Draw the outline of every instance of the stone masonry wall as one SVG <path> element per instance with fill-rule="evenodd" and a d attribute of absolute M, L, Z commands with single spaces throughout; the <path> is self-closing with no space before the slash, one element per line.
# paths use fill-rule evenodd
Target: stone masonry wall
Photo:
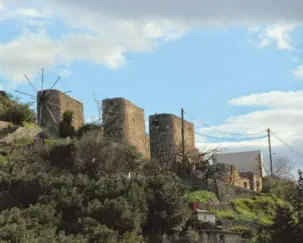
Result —
<path fill-rule="evenodd" d="M 232 200 L 236 197 L 240 197 L 249 198 L 253 196 L 259 195 L 257 192 L 250 190 L 245 189 L 241 187 L 235 185 L 227 184 L 221 181 L 214 179 L 202 179 L 204 180 L 195 181 L 195 185 L 191 185 L 196 189 L 201 190 L 206 190 L 215 193 L 218 198 L 221 202 L 227 202 Z"/>
<path fill-rule="evenodd" d="M 242 178 L 247 178 L 249 181 L 251 190 L 257 191 L 258 192 L 262 191 L 262 177 L 255 175 L 251 172 L 244 172 L 240 173 L 240 175 Z"/>
<path fill-rule="evenodd" d="M 250 184 L 250 180 L 248 178 L 244 178 L 240 176 L 235 166 L 227 164 L 219 163 L 221 164 L 216 164 L 212 166 L 208 169 L 207 177 L 209 178 L 218 180 L 223 182 L 227 184 L 243 187 L 244 189 L 245 185 L 247 190 L 251 188 Z"/>
<path fill-rule="evenodd" d="M 102 105 L 102 116 L 104 128 L 104 135 L 119 142 L 126 142 L 136 147 L 137 151 L 143 155 L 145 159 L 150 159 L 149 151 L 149 147 L 148 138 L 145 131 L 144 110 L 131 103 L 131 102 L 123 98 L 114 98 L 112 99 L 107 99 L 103 100 Z"/>
<path fill-rule="evenodd" d="M 60 104 L 61 108 L 61 116 L 62 118 L 63 113 L 67 111 L 72 111 L 73 113 L 73 123 L 72 123 L 76 130 L 81 127 L 84 123 L 83 104 L 77 100 L 65 94 L 60 92 L 59 95 Z"/>
<path fill-rule="evenodd" d="M 77 129 L 82 126 L 84 122 L 83 105 L 82 103 L 63 93 L 57 90 L 43 90 L 38 93 L 38 97 L 42 95 L 47 95 L 46 100 L 42 103 L 47 104 L 47 108 L 45 105 L 41 105 L 38 98 L 37 115 L 38 122 L 42 118 L 43 127 L 47 128 L 51 133 L 58 134 L 58 126 L 62 118 L 63 113 L 67 111 L 73 111 L 73 126 Z"/>
<path fill-rule="evenodd" d="M 149 128 L 150 144 L 151 158 L 157 160 L 164 161 L 171 158 L 178 150 L 181 146 L 181 118 L 171 114 L 157 114 L 149 117 Z M 194 134 L 194 128 L 193 124 L 186 121 L 184 121 L 184 129 L 185 151 L 191 151 L 195 149 Z"/>

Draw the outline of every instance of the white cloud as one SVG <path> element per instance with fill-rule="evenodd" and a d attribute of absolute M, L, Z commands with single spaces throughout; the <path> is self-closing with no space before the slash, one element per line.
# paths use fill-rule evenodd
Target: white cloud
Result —
<path fill-rule="evenodd" d="M 69 34 L 60 40 L 52 40 L 47 34 L 43 33 L 38 34 L 26 31 L 16 39 L 0 45 L 0 72 L 18 83 L 25 82 L 24 73 L 32 77 L 42 68 L 50 69 L 56 65 L 64 65 L 77 60 L 90 60 L 107 66 L 111 68 L 115 68 L 124 62 L 123 54 L 124 50 L 122 46 L 117 46 L 109 42 L 104 41 L 101 37 L 95 37 L 91 35 L 83 33 L 75 34 Z"/>
<path fill-rule="evenodd" d="M 69 70 L 65 69 L 61 70 L 58 72 L 59 76 L 63 77 L 67 77 L 71 76 L 71 72 Z"/>
<path fill-rule="evenodd" d="M 283 23 L 267 30 L 262 41 L 262 47 L 275 43 L 281 49 L 291 49 L 289 33 L 292 29 L 293 23 L 298 24 L 303 23 L 301 0 L 292 0 L 291 4 L 285 0 L 280 0 L 273 5 L 271 0 L 263 1 L 221 0 L 217 1 L 199 0 L 184 1 L 166 0 L 141 1 L 135 0 L 129 0 L 125 1 L 115 0 L 108 1 L 104 0 L 97 1 L 93 0 L 82 1 L 76 0 L 68 0 L 62 1 L 54 0 L 34 1 L 0 0 L 0 19 L 22 19 L 22 23 L 26 26 L 38 28 L 35 32 L 23 32 L 12 41 L 0 44 L 0 73 L 15 82 L 22 82 L 24 73 L 32 75 L 43 66 L 49 68 L 79 60 L 90 61 L 115 69 L 125 63 L 125 52 L 142 52 L 151 51 L 159 43 L 179 38 L 191 29 L 209 26 L 225 26 L 233 24 L 251 25 Z M 55 19 L 64 24 L 65 33 L 55 39 L 47 34 L 46 22 L 51 22 Z M 3 56 L 7 58 L 7 63 Z"/>
<path fill-rule="evenodd" d="M 294 48 L 291 44 L 291 39 L 289 34 L 294 30 L 296 26 L 293 24 L 279 24 L 281 25 L 276 25 L 272 27 L 264 28 L 266 29 L 261 29 L 259 35 L 260 42 L 259 47 L 262 48 L 266 47 L 270 45 L 275 45 L 278 49 L 282 50 L 286 50 L 290 51 L 294 50 Z"/>
<path fill-rule="evenodd" d="M 22 35 L 18 37 L 18 38 L 6 43 L 0 44 L 0 70 L 1 74 L 9 78 L 15 82 L 19 83 L 24 82 L 24 74 L 31 76 L 41 69 L 41 66 L 47 68 L 52 66 L 56 64 L 56 54 L 60 51 L 60 46 L 54 41 L 50 39 L 44 34 L 36 34 L 26 31 Z"/>
<path fill-rule="evenodd" d="M 299 90 L 300 91 L 291 91 L 285 92 L 277 91 L 273 91 L 266 93 L 259 93 L 241 97 L 230 100 L 229 103 L 233 105 L 242 106 L 262 106 L 272 108 L 287 108 L 291 109 L 295 107 L 295 108 L 299 108 L 302 109 L 303 107 L 303 91 Z"/>
<path fill-rule="evenodd" d="M 279 92 L 278 91 L 260 94 L 254 94 L 234 99 L 228 103 L 235 105 L 262 106 L 272 109 L 258 110 L 247 114 L 231 117 L 225 120 L 221 125 L 211 127 L 218 130 L 235 134 L 249 134 L 264 131 L 263 133 L 252 136 L 234 136 L 223 134 L 207 128 L 196 128 L 199 133 L 206 134 L 217 137 L 223 138 L 242 139 L 240 138 L 267 136 L 266 129 L 269 128 L 276 134 L 294 148 L 296 151 L 301 152 L 301 145 L 303 141 L 303 104 L 303 91 L 291 92 Z M 268 161 L 268 142 L 267 137 L 255 140 L 241 141 L 229 141 L 209 139 L 196 135 L 197 148 L 201 148 L 206 145 L 211 148 L 219 146 L 227 149 L 226 152 L 230 152 L 254 150 L 261 150 Z M 303 165 L 299 157 L 284 144 L 272 135 L 272 144 L 273 152 L 278 156 L 286 156 L 290 158 L 297 167 L 302 167 Z"/>
<path fill-rule="evenodd" d="M 10 1 L 0 1 L 0 20 L 6 20 L 14 18 L 28 18 L 35 19 L 40 18 L 38 19 L 43 19 L 51 17 L 51 12 L 45 9 L 37 9 L 33 7 L 24 7 L 16 5 L 10 6 Z"/>
<path fill-rule="evenodd" d="M 105 0 L 89 0 L 85 1 L 77 0 L 46 0 L 43 2 L 48 2 L 50 5 L 63 11 L 68 11 L 78 13 L 80 11 L 88 15 L 109 14 L 114 17 L 121 17 L 125 19 L 135 19 L 142 20 L 147 18 L 151 19 L 154 18 L 161 19 L 165 18 L 172 19 L 180 19 L 203 23 L 215 24 L 227 24 L 236 23 L 273 24 L 279 22 L 288 22 L 295 23 L 303 21 L 302 10 L 302 0 L 278 0 L 274 1 L 268 0 L 242 1 L 244 0 L 219 0 L 215 1 L 203 0 L 192 0 L 188 1 L 182 0 L 157 0 L 149 1 L 129 0 L 125 1 L 117 0 L 113 0 L 109 1 Z"/>
<path fill-rule="evenodd" d="M 293 76 L 294 74 L 295 78 L 302 80 L 303 80 L 303 65 L 299 65 L 301 66 L 298 66 L 296 70 L 293 71 Z"/>

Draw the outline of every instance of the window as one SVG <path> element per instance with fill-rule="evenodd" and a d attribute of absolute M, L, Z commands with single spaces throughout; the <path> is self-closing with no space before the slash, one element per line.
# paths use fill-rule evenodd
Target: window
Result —
<path fill-rule="evenodd" d="M 247 182 L 244 182 L 244 188 L 247 189 Z"/>

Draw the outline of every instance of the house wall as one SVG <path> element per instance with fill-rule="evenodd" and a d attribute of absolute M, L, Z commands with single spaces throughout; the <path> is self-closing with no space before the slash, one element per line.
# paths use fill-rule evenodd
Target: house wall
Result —
<path fill-rule="evenodd" d="M 149 117 L 149 126 L 150 146 L 151 158 L 161 161 L 164 161 L 171 158 L 181 147 L 182 140 L 181 135 L 182 119 L 174 115 L 170 114 L 157 114 Z M 194 128 L 193 124 L 186 121 L 184 121 L 184 132 L 185 148 L 186 152 L 190 151 L 195 149 L 194 132 Z"/>
<path fill-rule="evenodd" d="M 244 189 L 251 190 L 252 189 L 251 186 L 250 180 L 247 178 L 242 178 L 241 176 L 240 182 L 238 186 L 240 186 L 244 188 Z"/>
<path fill-rule="evenodd" d="M 146 137 L 145 127 L 144 114 L 144 110 L 127 100 L 123 98 L 114 98 L 112 99 L 107 99 L 103 100 L 102 105 L 102 116 L 104 128 L 104 135 L 109 138 L 113 139 L 119 142 L 126 142 L 132 145 L 136 148 L 138 152 L 142 154 L 145 159 L 150 159 L 148 135 Z"/>
<path fill-rule="evenodd" d="M 216 218 L 214 214 L 199 212 L 197 214 L 197 220 L 204 222 L 208 222 L 212 224 L 215 224 L 216 220 Z"/>
<path fill-rule="evenodd" d="M 259 176 L 255 175 L 251 172 L 248 172 L 244 173 L 240 173 L 240 176 L 243 178 L 247 178 L 245 179 L 249 180 L 251 190 L 253 190 L 257 192 L 261 192 L 262 190 L 263 185 L 262 182 L 262 178 Z"/>
<path fill-rule="evenodd" d="M 220 239 L 220 235 L 224 237 L 224 243 L 241 243 L 241 236 L 238 234 L 223 232 L 224 231 L 220 232 L 204 231 L 201 234 L 201 242 L 204 243 L 221 243 Z"/>
<path fill-rule="evenodd" d="M 261 152 L 259 151 L 250 151 L 248 152 L 230 153 L 222 154 L 218 154 L 214 155 L 214 164 L 219 163 L 223 163 L 230 164 L 236 166 L 237 170 L 240 172 L 252 172 L 256 175 L 263 177 L 264 175 L 264 164 Z"/>

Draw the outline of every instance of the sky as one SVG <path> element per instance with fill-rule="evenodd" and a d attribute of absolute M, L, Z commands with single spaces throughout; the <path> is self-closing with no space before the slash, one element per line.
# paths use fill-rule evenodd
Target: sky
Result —
<path fill-rule="evenodd" d="M 231 152 L 251 150 L 261 150 L 266 163 L 268 162 L 268 141 L 266 132 L 255 135 L 250 134 L 265 131 L 268 127 L 281 139 L 271 136 L 273 157 L 287 157 L 294 164 L 294 169 L 303 168 L 303 78 L 303 0 L 297 0 L 154 0 L 150 1 L 144 0 L 38 0 L 0 0 L 0 88 L 12 93 L 16 89 L 32 94 L 36 94 L 23 75 L 25 74 L 41 90 L 41 71 L 44 67 L 44 88 L 49 88 L 59 75 L 61 78 L 56 88 L 64 91 L 71 90 L 71 96 L 83 102 L 86 122 L 93 121 L 98 117 L 98 107 L 94 97 L 99 100 L 116 97 L 124 97 L 145 110 L 146 124 L 149 116 L 155 113 L 170 113 L 180 116 L 181 108 L 186 112 L 185 118 L 195 124 L 195 132 L 217 138 L 211 138 L 195 134 L 196 145 L 200 150 L 219 147 L 225 148 L 225 152 Z M 262 138 L 242 141 L 238 140 L 256 137 Z M 28 101 L 24 96 L 20 96 L 21 100 Z"/>

